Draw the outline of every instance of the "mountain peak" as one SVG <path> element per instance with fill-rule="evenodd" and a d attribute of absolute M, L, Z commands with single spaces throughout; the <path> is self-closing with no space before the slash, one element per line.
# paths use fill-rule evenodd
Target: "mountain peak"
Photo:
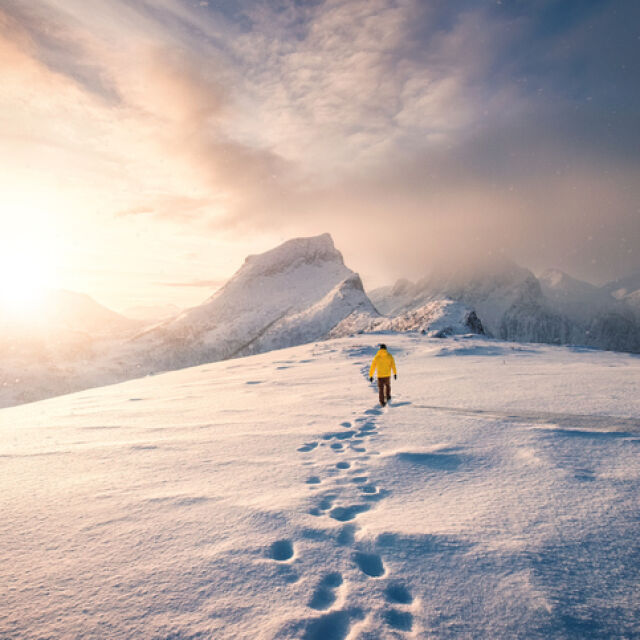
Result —
<path fill-rule="evenodd" d="M 318 264 L 329 262 L 344 265 L 342 254 L 336 249 L 332 237 L 328 232 L 317 236 L 296 238 L 287 241 L 275 248 L 263 253 L 247 257 L 240 271 L 253 276 L 261 275 L 268 276 L 277 274 L 302 264 Z"/>
<path fill-rule="evenodd" d="M 542 282 L 551 287 L 557 287 L 567 280 L 570 276 L 561 270 L 556 268 L 549 268 L 540 274 L 539 279 Z"/>

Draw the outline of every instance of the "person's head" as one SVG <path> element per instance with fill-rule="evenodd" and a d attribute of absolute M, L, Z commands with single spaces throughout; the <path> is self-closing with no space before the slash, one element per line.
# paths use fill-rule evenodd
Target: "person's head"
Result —
<path fill-rule="evenodd" d="M 382 343 L 380 344 L 379 345 L 380 349 L 384 349 L 385 350 L 387 349 L 386 344 Z"/>

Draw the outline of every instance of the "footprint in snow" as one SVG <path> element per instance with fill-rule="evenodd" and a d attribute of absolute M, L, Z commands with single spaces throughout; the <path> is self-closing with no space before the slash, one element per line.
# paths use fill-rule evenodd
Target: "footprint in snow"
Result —
<path fill-rule="evenodd" d="M 325 610 L 331 607 L 336 602 L 336 591 L 343 583 L 343 579 L 341 574 L 337 572 L 333 572 L 326 575 L 315 590 L 309 603 L 309 607 L 318 610 Z"/>
<path fill-rule="evenodd" d="M 317 447 L 318 446 L 318 442 L 309 442 L 298 448 L 297 451 L 302 452 L 307 452 L 311 451 Z"/>
<path fill-rule="evenodd" d="M 390 627 L 399 631 L 411 631 L 413 627 L 413 616 L 410 612 L 402 611 L 392 608 L 384 612 L 384 617 L 385 621 Z"/>
<path fill-rule="evenodd" d="M 269 549 L 269 557 L 274 560 L 280 562 L 285 562 L 289 560 L 293 557 L 294 553 L 293 545 L 290 540 L 284 539 L 273 542 Z"/>
<path fill-rule="evenodd" d="M 413 603 L 413 596 L 407 587 L 400 582 L 395 581 L 389 583 L 386 588 L 384 594 L 385 596 L 385 600 L 391 604 L 396 604 L 409 605 Z"/>
<path fill-rule="evenodd" d="M 344 640 L 349 636 L 352 624 L 365 618 L 365 613 L 359 608 L 352 608 L 344 610 L 334 611 L 317 618 L 303 621 L 302 628 L 288 629 L 287 633 L 293 632 L 297 634 L 295 637 L 305 640 Z M 301 633 L 304 628 L 304 634 Z"/>
<path fill-rule="evenodd" d="M 385 575 L 385 569 L 381 558 L 379 555 L 375 554 L 360 552 L 356 552 L 353 557 L 356 564 L 361 571 L 370 577 L 376 578 Z"/>
<path fill-rule="evenodd" d="M 379 493 L 377 486 L 373 484 L 365 484 L 360 487 L 361 491 L 366 494 L 375 494 Z"/>
<path fill-rule="evenodd" d="M 332 507 L 334 502 L 337 497 L 337 494 L 324 494 L 319 501 L 316 506 L 311 508 L 308 512 L 309 514 L 317 517 L 322 515 Z"/>
<path fill-rule="evenodd" d="M 355 519 L 360 513 L 363 513 L 371 509 L 371 505 L 367 504 L 356 504 L 345 507 L 335 507 L 329 512 L 329 516 L 337 521 L 344 522 Z"/>
<path fill-rule="evenodd" d="M 336 464 L 336 468 L 343 470 L 348 469 L 349 469 L 351 465 L 347 462 L 346 461 L 342 461 Z"/>

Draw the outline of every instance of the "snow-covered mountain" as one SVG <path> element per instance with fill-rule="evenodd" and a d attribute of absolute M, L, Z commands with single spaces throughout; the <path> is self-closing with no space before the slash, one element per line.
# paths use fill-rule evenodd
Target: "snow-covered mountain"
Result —
<path fill-rule="evenodd" d="M 640 323 L 628 304 L 614 299 L 607 291 L 575 279 L 558 270 L 548 270 L 538 279 L 532 272 L 506 259 L 497 259 L 478 268 L 440 269 L 415 284 L 403 278 L 391 287 L 383 287 L 370 292 L 370 297 L 377 309 L 386 314 L 395 315 L 420 308 L 427 302 L 447 298 L 461 302 L 474 309 L 489 334 L 499 339 L 557 344 L 575 344 L 623 351 L 640 352 Z"/>
<path fill-rule="evenodd" d="M 570 336 L 571 328 L 564 318 L 555 313 L 545 305 L 540 286 L 533 273 L 505 259 L 497 259 L 479 268 L 466 265 L 459 268 L 440 268 L 416 283 L 401 279 L 390 289 L 376 289 L 369 294 L 377 309 L 388 315 L 395 315 L 419 308 L 428 302 L 445 298 L 461 302 L 475 310 L 485 330 L 492 335 L 503 339 L 563 343 Z"/>
<path fill-rule="evenodd" d="M 265 253 L 248 257 L 235 275 L 220 289 L 201 305 L 187 310 L 176 317 L 139 335 L 132 341 L 130 357 L 137 362 L 142 362 L 145 369 L 172 369 L 257 353 L 268 350 L 292 346 L 323 338 L 340 322 L 352 313 L 375 314 L 375 310 L 364 291 L 360 277 L 346 266 L 330 235 L 324 234 L 316 237 L 292 239 Z"/>

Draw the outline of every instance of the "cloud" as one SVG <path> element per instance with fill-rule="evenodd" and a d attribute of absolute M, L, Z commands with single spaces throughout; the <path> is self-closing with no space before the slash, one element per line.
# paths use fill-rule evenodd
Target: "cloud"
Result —
<path fill-rule="evenodd" d="M 245 1 L 237 3 L 189 3 L 180 1 L 84 3 L 79 0 L 42 0 L 25 7 L 13 1 L 4 6 L 0 63 L 14 75 L 6 95 L 14 104 L 2 133 L 26 154 L 37 144 L 58 151 L 48 166 L 64 167 L 77 189 L 92 187 L 103 213 L 109 211 L 121 226 L 140 219 L 198 229 L 203 233 L 294 235 L 332 230 L 341 249 L 374 278 L 421 272 L 441 256 L 508 252 L 533 266 L 544 261 L 595 278 L 640 266 L 640 256 L 625 247 L 639 240 L 636 174 L 640 158 L 640 129 L 637 111 L 637 34 L 638 7 L 626 0 L 589 1 L 579 10 L 546 0 L 524 4 L 404 0 Z"/>
<path fill-rule="evenodd" d="M 84 32 L 77 20 L 70 14 L 61 12 L 46 4 L 37 2 L 26 4 L 7 0 L 0 12 L 0 35 L 6 40 L 11 40 L 19 45 L 20 49 L 54 74 L 64 76 L 74 81 L 81 89 L 101 98 L 108 102 L 117 103 L 120 99 L 117 89 L 104 66 L 100 63 L 101 53 L 100 43 Z"/>
<path fill-rule="evenodd" d="M 151 198 L 146 200 L 144 204 L 137 205 L 115 212 L 114 215 L 117 218 L 125 218 L 133 216 L 153 216 L 159 219 L 185 223 L 198 219 L 202 216 L 202 212 L 211 206 L 211 200 L 207 198 L 194 198 L 186 196 L 177 196 L 170 194 L 158 194 Z"/>

